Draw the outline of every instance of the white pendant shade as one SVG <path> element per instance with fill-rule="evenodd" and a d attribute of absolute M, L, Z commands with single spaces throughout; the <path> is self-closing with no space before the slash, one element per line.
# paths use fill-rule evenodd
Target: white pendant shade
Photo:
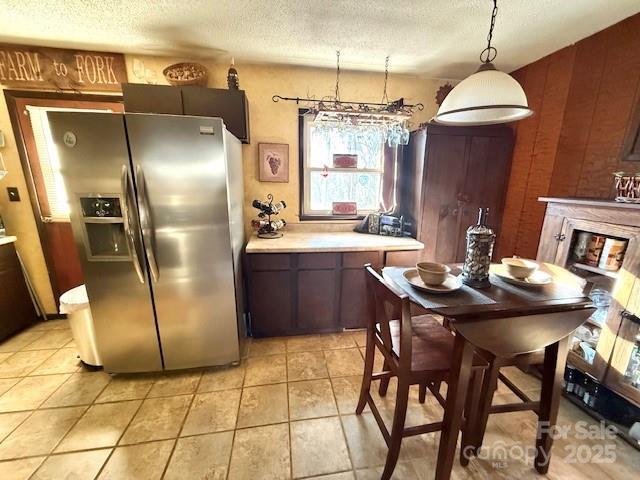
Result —
<path fill-rule="evenodd" d="M 498 70 L 490 63 L 484 63 L 479 70 L 456 85 L 452 91 L 447 95 L 434 118 L 437 123 L 448 125 L 483 125 L 504 123 L 519 120 L 532 115 L 533 111 L 528 108 L 527 98 L 520 84 L 511 76 Z"/>

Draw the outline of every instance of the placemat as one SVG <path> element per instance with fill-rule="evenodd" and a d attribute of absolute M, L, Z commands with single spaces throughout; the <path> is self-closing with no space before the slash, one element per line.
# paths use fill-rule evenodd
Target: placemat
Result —
<path fill-rule="evenodd" d="M 449 294 L 431 294 L 414 288 L 403 276 L 403 272 L 410 268 L 400 267 L 384 267 L 383 272 L 385 279 L 391 280 L 401 289 L 411 295 L 412 299 L 416 301 L 423 307 L 427 309 L 434 309 L 439 307 L 478 304 L 492 304 L 496 303 L 493 299 L 489 298 L 480 291 L 469 287 L 465 285 L 457 291 Z"/>

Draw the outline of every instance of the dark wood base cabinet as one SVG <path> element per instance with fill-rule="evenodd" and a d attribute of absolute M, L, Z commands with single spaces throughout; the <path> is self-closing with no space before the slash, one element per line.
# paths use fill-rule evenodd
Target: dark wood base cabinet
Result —
<path fill-rule="evenodd" d="M 38 318 L 26 284 L 22 269 L 13 243 L 0 245 L 0 341 L 36 322 Z"/>
<path fill-rule="evenodd" d="M 251 318 L 251 332 L 254 337 L 334 332 L 349 328 L 365 328 L 368 312 L 368 295 L 364 265 L 370 263 L 379 269 L 384 263 L 384 251 L 369 251 L 371 252 L 266 254 L 246 254 L 246 262 Z"/>

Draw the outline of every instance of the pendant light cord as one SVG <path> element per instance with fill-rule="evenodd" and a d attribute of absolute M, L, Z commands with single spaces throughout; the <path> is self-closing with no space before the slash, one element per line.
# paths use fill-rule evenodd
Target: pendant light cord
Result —
<path fill-rule="evenodd" d="M 340 69 L 340 50 L 336 50 L 337 64 L 336 74 L 335 95 L 335 101 L 338 102 L 340 101 L 339 89 Z"/>
<path fill-rule="evenodd" d="M 386 104 L 390 103 L 389 102 L 387 92 L 388 73 L 389 61 L 390 57 L 388 55 L 385 60 L 385 72 L 384 83 L 383 94 L 382 98 L 381 103 Z"/>
<path fill-rule="evenodd" d="M 498 11 L 497 0 L 493 0 L 493 7 L 489 32 L 487 38 L 487 47 L 481 52 L 480 57 L 481 62 L 486 63 L 493 62 L 497 55 L 497 49 L 491 45 L 492 40 L 493 32 Z"/>

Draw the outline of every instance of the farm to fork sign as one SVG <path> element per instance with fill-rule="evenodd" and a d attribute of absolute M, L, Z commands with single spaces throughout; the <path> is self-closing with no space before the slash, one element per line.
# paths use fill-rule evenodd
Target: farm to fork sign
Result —
<path fill-rule="evenodd" d="M 10 87 L 83 91 L 121 91 L 121 83 L 127 83 L 127 76 L 124 58 L 123 54 L 27 46 L 0 44 L 0 84 Z"/>

